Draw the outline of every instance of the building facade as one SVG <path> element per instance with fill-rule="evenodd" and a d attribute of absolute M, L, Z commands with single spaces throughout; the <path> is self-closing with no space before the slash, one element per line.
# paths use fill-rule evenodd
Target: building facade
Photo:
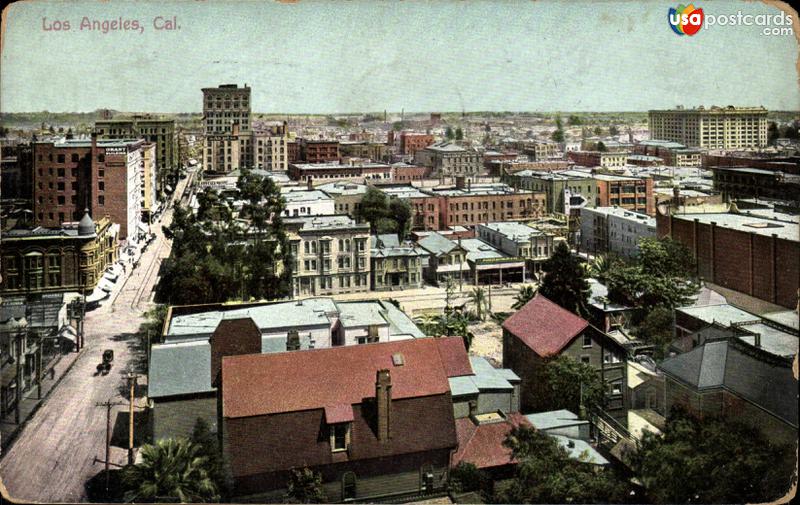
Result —
<path fill-rule="evenodd" d="M 329 215 L 331 216 L 293 217 L 284 220 L 289 236 L 294 261 L 293 280 L 293 294 L 297 297 L 360 292 L 370 291 L 370 227 L 368 223 L 359 224 L 347 215 Z"/>
<path fill-rule="evenodd" d="M 546 198 L 545 193 L 538 193 L 526 190 L 517 190 L 503 183 L 481 184 L 465 184 L 463 179 L 458 178 L 455 187 L 449 188 L 435 188 L 424 192 L 438 197 L 440 214 L 439 222 L 440 228 L 455 226 L 474 226 L 480 223 L 502 221 L 509 221 L 538 218 L 545 213 L 546 205 Z"/>
<path fill-rule="evenodd" d="M 513 221 L 507 222 L 492 222 L 476 225 L 476 237 L 490 244 L 511 257 L 520 257 L 526 259 L 528 271 L 538 273 L 541 269 L 541 264 L 550 257 L 554 249 L 555 236 L 524 224 Z"/>
<path fill-rule="evenodd" d="M 143 157 L 142 172 L 142 221 L 150 222 L 153 213 L 159 208 L 158 175 L 158 163 L 156 153 L 156 144 L 153 143 L 143 144 L 142 153 Z"/>
<path fill-rule="evenodd" d="M 336 161 L 313 163 L 294 163 L 289 165 L 289 173 L 293 180 L 319 182 L 327 182 L 331 180 L 346 180 L 363 182 L 364 181 L 391 182 L 393 173 L 392 166 L 384 163 L 350 160 L 347 164 Z"/>
<path fill-rule="evenodd" d="M 276 125 L 266 128 L 253 129 L 251 144 L 253 150 L 252 157 L 253 162 L 252 167 L 272 172 L 286 172 L 288 169 L 288 136 L 287 125 L 285 122 L 280 125 Z"/>
<path fill-rule="evenodd" d="M 158 167 L 157 188 L 159 192 L 163 192 L 170 178 L 173 185 L 177 180 L 177 173 L 180 168 L 179 141 L 174 120 L 154 118 L 149 116 L 134 116 L 129 119 L 120 119 L 98 120 L 95 124 L 95 130 L 101 139 L 136 139 L 141 138 L 156 145 L 155 166 Z"/>
<path fill-rule="evenodd" d="M 794 175 L 772 170 L 740 167 L 718 167 L 713 169 L 714 189 L 722 194 L 722 198 L 726 201 L 739 198 L 768 198 L 800 203 L 800 175 Z"/>
<path fill-rule="evenodd" d="M 594 171 L 570 170 L 559 173 L 569 177 L 582 177 L 586 179 L 594 179 L 596 187 L 595 207 L 610 207 L 617 206 L 628 210 L 645 213 L 650 216 L 655 216 L 655 200 L 653 192 L 653 179 L 649 177 L 625 176 Z"/>
<path fill-rule="evenodd" d="M 678 142 L 687 146 L 714 149 L 761 148 L 767 146 L 767 119 L 768 111 L 763 107 L 721 107 L 713 106 L 709 108 L 700 107 L 689 109 L 681 107 L 670 110 L 649 110 L 649 125 L 651 139 L 659 139 Z"/>
<path fill-rule="evenodd" d="M 426 255 L 421 249 L 410 243 L 400 243 L 397 236 L 393 234 L 371 236 L 371 288 L 375 291 L 417 289 L 422 287 L 422 258 Z"/>
<path fill-rule="evenodd" d="M 629 152 L 605 151 L 570 151 L 568 154 L 568 159 L 578 165 L 588 167 L 600 167 L 606 169 L 616 169 L 623 168 L 627 165 Z"/>
<path fill-rule="evenodd" d="M 435 142 L 434 136 L 430 134 L 419 133 L 415 132 L 401 132 L 399 136 L 399 148 L 402 155 L 414 155 L 416 152 L 426 148 Z"/>
<path fill-rule="evenodd" d="M 581 208 L 581 250 L 595 254 L 612 254 L 627 258 L 634 258 L 638 253 L 638 241 L 642 238 L 656 236 L 656 223 L 655 218 L 639 213 L 615 207 Z"/>
<path fill-rule="evenodd" d="M 245 86 L 240 88 L 235 84 L 225 84 L 214 88 L 203 88 L 203 128 L 204 132 L 203 157 L 205 170 L 214 173 L 226 173 L 244 167 L 252 166 L 251 105 L 251 88 Z"/>
<path fill-rule="evenodd" d="M 466 149 L 455 143 L 449 142 L 438 142 L 417 151 L 414 156 L 414 163 L 432 168 L 432 176 L 441 178 L 448 177 L 461 177 L 474 178 L 482 171 L 482 157 L 476 152 Z"/>
<path fill-rule="evenodd" d="M 0 291 L 3 295 L 29 295 L 64 292 L 79 292 L 90 294 L 101 279 L 106 269 L 117 261 L 119 245 L 118 240 L 119 226 L 112 223 L 108 217 L 103 217 L 95 223 L 86 213 L 79 223 L 66 223 L 59 229 L 37 227 L 30 230 L 14 229 L 2 234 L 2 279 Z"/>
<path fill-rule="evenodd" d="M 80 220 L 88 208 L 90 215 L 98 217 L 108 215 L 112 222 L 120 224 L 120 240 L 136 241 L 142 212 L 142 177 L 144 161 L 143 152 L 144 140 L 98 140 L 94 134 L 91 141 L 78 139 L 58 142 L 38 142 L 34 144 L 34 223 L 44 227 L 59 227 L 62 223 Z"/>

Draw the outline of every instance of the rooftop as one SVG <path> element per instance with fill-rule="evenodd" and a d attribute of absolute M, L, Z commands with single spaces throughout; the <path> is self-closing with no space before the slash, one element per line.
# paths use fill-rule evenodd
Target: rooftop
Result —
<path fill-rule="evenodd" d="M 210 346 L 207 340 L 185 342 L 176 344 L 154 344 L 151 348 L 148 383 L 148 398 L 157 398 L 211 392 L 215 390 L 211 385 L 210 361 L 211 357 Z"/>
<path fill-rule="evenodd" d="M 364 194 L 368 187 L 364 184 L 360 184 L 349 182 L 332 182 L 317 186 L 316 189 L 321 190 L 330 195 L 339 195 L 343 196 L 350 195 L 357 195 Z"/>
<path fill-rule="evenodd" d="M 478 196 L 499 195 L 522 194 L 533 194 L 533 191 L 523 190 L 516 190 L 507 184 L 501 183 L 488 183 L 486 184 L 473 184 L 468 187 L 460 189 L 456 187 L 438 188 L 433 188 L 429 190 L 432 194 L 446 196 Z"/>
<path fill-rule="evenodd" d="M 509 221 L 505 222 L 492 222 L 478 225 L 494 231 L 513 241 L 524 241 L 529 240 L 531 236 L 543 235 L 543 232 L 527 225 L 516 221 Z"/>
<path fill-rule="evenodd" d="M 616 206 L 610 207 L 596 207 L 592 208 L 584 207 L 588 213 L 594 213 L 603 214 L 607 216 L 613 216 L 635 222 L 639 222 L 647 224 L 649 226 L 656 227 L 656 219 L 645 214 L 629 210 Z"/>
<path fill-rule="evenodd" d="M 557 354 L 585 329 L 588 327 L 588 322 L 576 315 L 564 309 L 540 294 L 538 294 L 518 311 L 504 321 L 502 327 L 518 338 L 541 357 L 549 357 Z"/>
<path fill-rule="evenodd" d="M 699 223 L 709 225 L 713 223 L 720 227 L 771 237 L 774 234 L 781 239 L 797 242 L 800 238 L 800 225 L 796 222 L 790 222 L 750 215 L 726 212 L 714 213 L 692 213 L 692 208 L 688 207 L 686 213 L 676 213 L 672 215 L 674 219 L 689 221 L 697 219 Z"/>
<path fill-rule="evenodd" d="M 284 218 L 284 223 L 289 226 L 298 226 L 298 231 L 318 231 L 348 229 L 352 229 L 369 230 L 369 224 L 365 223 L 358 223 L 348 215 L 340 214 L 335 215 L 320 215 L 316 216 L 288 217 Z"/>
<path fill-rule="evenodd" d="M 348 405 L 361 404 L 365 398 L 374 398 L 376 371 L 390 370 L 393 401 L 411 398 L 449 393 L 448 379 L 441 352 L 458 350 L 455 346 L 443 348 L 437 339 L 419 339 L 394 342 L 268 354 L 229 356 L 223 358 L 222 365 L 223 397 L 222 401 L 223 415 L 228 418 L 235 418 L 319 409 L 332 405 Z M 395 365 L 392 357 L 397 354 L 403 355 L 403 365 Z M 467 354 L 463 344 L 460 352 Z"/>

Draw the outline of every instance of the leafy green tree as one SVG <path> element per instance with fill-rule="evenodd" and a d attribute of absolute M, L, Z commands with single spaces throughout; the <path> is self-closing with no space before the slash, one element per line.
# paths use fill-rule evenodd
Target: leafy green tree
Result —
<path fill-rule="evenodd" d="M 374 187 L 370 185 L 361 200 L 360 205 L 355 212 L 357 219 L 362 222 L 369 222 L 372 234 L 378 233 L 378 225 L 380 221 L 388 217 L 388 198 L 386 194 Z"/>
<path fill-rule="evenodd" d="M 231 488 L 232 482 L 226 471 L 224 461 L 217 436 L 211 431 L 208 423 L 203 418 L 198 418 L 193 429 L 190 439 L 191 443 L 199 447 L 198 455 L 207 459 L 207 470 L 209 477 L 215 484 L 220 491 L 227 491 Z"/>
<path fill-rule="evenodd" d="M 389 204 L 388 212 L 392 219 L 396 224 L 396 228 L 399 240 L 404 240 L 410 229 L 413 215 L 411 206 L 408 200 L 397 198 L 392 198 Z"/>
<path fill-rule="evenodd" d="M 784 495 L 791 485 L 795 452 L 794 448 L 776 446 L 755 430 L 735 420 L 707 417 L 700 420 L 688 414 L 684 410 L 676 409 L 669 416 L 662 434 L 645 433 L 638 450 L 632 457 L 631 464 L 654 503 L 757 503 L 773 501 Z"/>
<path fill-rule="evenodd" d="M 124 468 L 122 481 L 127 490 L 126 501 L 145 502 L 162 502 L 170 499 L 184 503 L 197 502 L 216 502 L 220 498 L 218 489 L 210 475 L 207 457 L 201 456 L 202 448 L 195 444 L 184 438 L 158 440 L 155 444 L 142 446 L 141 453 L 142 462 Z"/>
<path fill-rule="evenodd" d="M 537 292 L 537 288 L 532 285 L 523 285 L 518 292 L 514 297 L 514 302 L 511 307 L 513 309 L 518 310 L 525 306 L 528 302 L 534 298 Z"/>
<path fill-rule="evenodd" d="M 511 485 L 496 494 L 492 501 L 496 503 L 620 503 L 628 499 L 630 489 L 624 480 L 610 469 L 600 469 L 584 461 L 571 458 L 567 450 L 559 445 L 556 439 L 539 430 L 524 425 L 513 429 L 503 444 L 512 449 L 513 456 L 519 460 Z"/>
<path fill-rule="evenodd" d="M 549 403 L 548 410 L 554 410 L 567 409 L 580 414 L 585 418 L 586 408 L 603 405 L 604 390 L 602 381 L 596 370 L 589 365 L 578 361 L 568 356 L 561 355 L 556 358 L 548 361 L 545 367 L 545 375 L 549 392 Z"/>
<path fill-rule="evenodd" d="M 580 315 L 587 314 L 587 307 L 590 290 L 585 269 L 577 257 L 573 256 L 564 242 L 560 242 L 550 258 L 545 261 L 542 266 L 545 275 L 538 292 L 567 310 Z"/>
<path fill-rule="evenodd" d="M 563 129 L 559 128 L 558 127 L 551 135 L 551 139 L 552 141 L 560 143 L 565 141 L 565 137 Z"/>
<path fill-rule="evenodd" d="M 602 128 L 598 126 L 596 127 L 595 127 L 593 131 L 594 135 L 598 136 L 602 134 Z"/>
<path fill-rule="evenodd" d="M 489 476 L 483 471 L 477 468 L 475 464 L 463 461 L 449 471 L 449 483 L 452 490 L 457 493 L 462 493 L 476 491 L 486 492 L 489 488 L 490 482 Z"/>
<path fill-rule="evenodd" d="M 618 127 L 615 125 L 611 125 L 609 128 L 609 135 L 614 136 L 620 135 L 619 134 L 620 132 Z"/>
<path fill-rule="evenodd" d="M 674 323 L 673 320 L 673 311 L 663 306 L 657 306 L 647 313 L 647 314 L 636 329 L 636 336 L 655 347 L 653 357 L 659 361 L 665 357 L 668 346 L 672 340 Z"/>
<path fill-rule="evenodd" d="M 291 503 L 324 503 L 328 500 L 322 489 L 322 478 L 320 474 L 306 467 L 299 469 L 292 469 L 287 487 L 287 491 L 284 498 Z"/>
<path fill-rule="evenodd" d="M 454 132 L 452 128 L 453 127 L 448 126 L 446 129 L 445 134 L 446 139 L 451 140 L 453 140 L 455 136 Z"/>
<path fill-rule="evenodd" d="M 455 131 L 455 140 L 463 140 L 464 136 L 463 131 L 461 127 L 457 127 Z"/>
<path fill-rule="evenodd" d="M 608 149 L 605 144 L 601 141 L 599 141 L 596 145 L 596 150 L 600 152 L 606 152 L 609 150 Z"/>
<path fill-rule="evenodd" d="M 468 297 L 471 304 L 475 307 L 477 319 L 481 321 L 485 320 L 488 309 L 488 300 L 486 292 L 483 288 L 476 287 L 468 293 Z"/>

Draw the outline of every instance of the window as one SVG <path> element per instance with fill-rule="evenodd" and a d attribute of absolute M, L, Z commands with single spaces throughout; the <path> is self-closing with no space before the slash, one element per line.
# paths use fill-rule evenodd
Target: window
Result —
<path fill-rule="evenodd" d="M 620 382 L 616 382 L 611 384 L 611 394 L 616 395 L 622 394 L 622 383 Z"/>
<path fill-rule="evenodd" d="M 605 364 L 611 364 L 620 363 L 621 359 L 615 354 L 609 352 L 604 354 L 603 360 Z"/>
<path fill-rule="evenodd" d="M 104 206 L 105 202 L 105 199 L 103 195 L 99 195 L 101 196 L 98 196 L 98 204 L 102 206 Z"/>
<path fill-rule="evenodd" d="M 350 423 L 338 423 L 330 425 L 330 440 L 332 452 L 346 451 L 348 448 L 350 440 Z"/>
<path fill-rule="evenodd" d="M 65 161 L 65 155 L 63 154 L 58 154 L 57 158 L 57 162 L 60 163 L 64 163 Z"/>
<path fill-rule="evenodd" d="M 592 342 L 591 335 L 587 333 L 586 332 L 583 336 L 583 346 L 584 348 L 588 348 L 592 347 Z"/>
<path fill-rule="evenodd" d="M 580 359 L 581 363 L 586 364 L 590 364 L 590 356 L 586 355 L 582 355 Z"/>
<path fill-rule="evenodd" d="M 71 156 L 71 161 L 74 162 L 78 162 L 79 160 L 79 156 L 77 153 L 73 153 Z"/>

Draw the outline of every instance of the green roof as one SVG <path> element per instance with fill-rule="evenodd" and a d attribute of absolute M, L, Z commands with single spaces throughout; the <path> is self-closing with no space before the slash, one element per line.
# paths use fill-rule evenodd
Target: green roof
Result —
<path fill-rule="evenodd" d="M 152 345 L 148 376 L 148 398 L 154 398 L 211 392 L 216 389 L 211 386 L 210 367 L 210 346 L 207 341 L 195 341 L 176 344 L 160 344 Z"/>

